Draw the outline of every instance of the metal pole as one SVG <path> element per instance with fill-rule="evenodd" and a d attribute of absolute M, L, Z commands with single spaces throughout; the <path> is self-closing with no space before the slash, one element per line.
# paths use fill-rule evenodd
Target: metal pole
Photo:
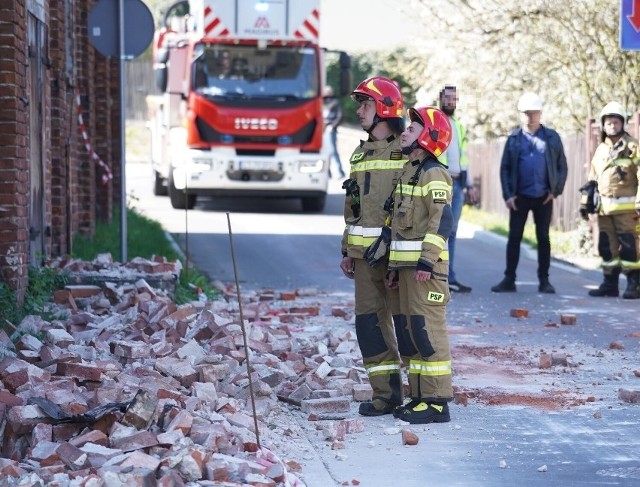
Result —
<path fill-rule="evenodd" d="M 125 162 L 126 152 L 125 129 L 126 118 L 125 113 L 126 108 L 125 77 L 125 38 L 124 15 L 124 0 L 119 0 L 118 13 L 119 31 L 119 72 L 120 94 L 120 135 L 121 143 L 120 166 L 121 215 L 121 262 L 126 262 L 128 257 L 127 254 L 127 214 L 126 191 L 126 166 Z"/>
<path fill-rule="evenodd" d="M 186 261 L 185 266 L 185 279 L 188 283 L 189 277 L 189 267 L 190 263 L 189 244 L 189 239 L 188 216 L 189 211 L 188 208 L 188 174 L 185 169 L 185 198 L 184 202 L 185 208 L 185 257 Z"/>

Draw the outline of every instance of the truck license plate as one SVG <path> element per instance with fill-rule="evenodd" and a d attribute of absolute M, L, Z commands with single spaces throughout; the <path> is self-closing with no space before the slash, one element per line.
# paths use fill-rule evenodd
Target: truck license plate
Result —
<path fill-rule="evenodd" d="M 269 161 L 241 161 L 239 166 L 241 170 L 252 170 L 261 171 L 274 170 L 275 166 L 273 162 Z"/>

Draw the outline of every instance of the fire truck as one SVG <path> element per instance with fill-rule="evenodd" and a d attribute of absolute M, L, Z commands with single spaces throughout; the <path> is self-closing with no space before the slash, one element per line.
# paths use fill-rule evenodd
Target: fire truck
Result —
<path fill-rule="evenodd" d="M 323 144 L 323 89 L 326 84 L 325 59 L 329 52 L 319 47 L 320 0 L 186 0 L 173 3 L 165 13 L 161 29 L 155 34 L 153 59 L 156 83 L 163 95 L 149 98 L 153 186 L 155 195 L 168 195 L 173 208 L 192 209 L 198 196 L 220 197 L 224 196 L 301 198 L 303 212 L 318 212 L 324 209 L 329 178 L 329 151 Z M 338 68 L 339 95 L 344 97 L 350 90 L 350 58 L 345 52 L 333 51 Z"/>

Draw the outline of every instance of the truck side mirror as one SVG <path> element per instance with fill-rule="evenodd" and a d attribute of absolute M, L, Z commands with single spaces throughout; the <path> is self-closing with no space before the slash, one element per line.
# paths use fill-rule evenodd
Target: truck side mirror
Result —
<path fill-rule="evenodd" d="M 155 79 L 156 86 L 162 93 L 166 92 L 168 80 L 167 66 L 162 63 L 161 67 L 154 67 Z"/>
<path fill-rule="evenodd" d="M 352 88 L 351 63 L 351 59 L 349 55 L 344 52 L 340 52 L 339 64 L 340 68 L 340 82 L 339 80 L 340 96 L 342 97 L 347 96 L 351 92 Z"/>
<path fill-rule="evenodd" d="M 168 79 L 167 62 L 169 57 L 169 49 L 160 49 L 156 57 L 156 61 L 153 66 L 155 77 L 155 82 L 157 87 L 160 91 L 164 93 L 167 89 Z"/>

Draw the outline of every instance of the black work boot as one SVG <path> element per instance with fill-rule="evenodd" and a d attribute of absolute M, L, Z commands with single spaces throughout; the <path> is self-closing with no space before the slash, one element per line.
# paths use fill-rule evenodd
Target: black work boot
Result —
<path fill-rule="evenodd" d="M 637 271 L 632 271 L 627 274 L 627 287 L 622 296 L 625 299 L 640 299 L 640 287 L 639 289 L 640 281 L 640 271 L 636 270 Z"/>
<path fill-rule="evenodd" d="M 392 414 L 394 410 L 398 405 L 397 403 L 393 403 L 383 398 L 376 397 L 372 401 L 368 402 L 364 402 L 360 404 L 359 409 L 359 414 L 365 416 L 379 416 L 388 414 Z"/>
<path fill-rule="evenodd" d="M 612 274 L 607 275 L 606 273 L 604 276 L 604 280 L 597 289 L 590 290 L 588 293 L 590 296 L 599 297 L 618 297 L 619 293 L 619 289 L 618 284 L 620 271 L 619 269 L 615 269 Z"/>
<path fill-rule="evenodd" d="M 421 401 L 422 400 L 414 398 L 404 405 L 398 406 L 393 410 L 393 417 L 396 418 L 400 418 L 406 409 L 410 409 L 418 405 Z"/>
<path fill-rule="evenodd" d="M 500 283 L 492 287 L 490 291 L 498 293 L 505 292 L 516 292 L 515 280 L 505 277 Z"/>
<path fill-rule="evenodd" d="M 555 289 L 550 283 L 548 279 L 549 278 L 540 278 L 538 291 L 541 293 L 551 294 L 555 294 Z"/>
<path fill-rule="evenodd" d="M 396 417 L 401 420 L 413 424 L 445 423 L 450 421 L 450 417 L 448 405 L 446 402 L 439 403 L 425 402 L 420 402 L 411 408 L 406 408 Z"/>

